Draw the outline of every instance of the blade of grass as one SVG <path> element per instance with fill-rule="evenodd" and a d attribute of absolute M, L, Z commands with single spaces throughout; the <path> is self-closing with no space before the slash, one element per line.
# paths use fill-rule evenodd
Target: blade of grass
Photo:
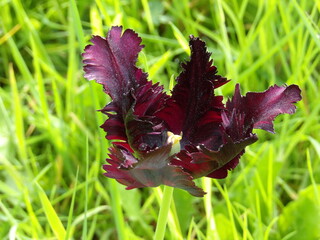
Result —
<path fill-rule="evenodd" d="M 231 223 L 232 223 L 232 227 L 233 239 L 235 240 L 239 239 L 238 233 L 237 231 L 235 222 L 232 207 L 232 202 L 230 200 L 226 186 L 225 184 L 223 189 L 222 187 L 217 180 L 214 179 L 213 181 L 224 198 L 227 204 L 227 209 Z"/>
<path fill-rule="evenodd" d="M 66 240 L 70 239 L 71 233 L 72 235 L 71 230 L 72 229 L 71 225 L 74 212 L 74 208 L 75 200 L 77 185 L 78 181 L 79 167 L 77 169 L 73 192 L 71 201 L 69 213 L 68 218 L 66 234 L 65 238 Z"/>
<path fill-rule="evenodd" d="M 270 232 L 272 231 L 272 227 L 277 223 L 278 219 L 278 217 L 277 217 L 273 219 L 272 220 L 269 225 L 268 225 L 264 234 L 263 240 L 266 240 L 271 239 Z"/>
<path fill-rule="evenodd" d="M 57 239 L 62 240 L 64 240 L 66 236 L 66 232 L 64 227 L 53 206 L 52 206 L 50 201 L 44 191 L 41 187 L 36 181 L 35 183 L 39 198 L 41 202 L 42 207 L 44 211 L 48 222 Z"/>
<path fill-rule="evenodd" d="M 206 216 L 207 229 L 206 234 L 207 239 L 213 239 L 218 240 L 220 239 L 219 234 L 216 228 L 216 225 L 214 217 L 214 211 L 212 207 L 213 202 L 212 199 L 212 179 L 210 178 L 203 178 L 202 181 L 203 188 L 206 193 L 207 193 L 204 197 L 203 199 Z"/>
<path fill-rule="evenodd" d="M 19 25 L 15 25 L 13 28 L 3 35 L 0 39 L 0 45 L 4 44 L 5 42 L 21 29 L 21 26 Z"/>
<path fill-rule="evenodd" d="M 86 163 L 85 180 L 86 178 L 85 185 L 85 193 L 84 210 L 84 221 L 82 233 L 82 239 L 86 239 L 87 237 L 87 228 L 88 228 L 87 224 L 87 220 L 88 202 L 88 181 L 89 163 L 89 144 L 88 135 L 86 138 Z"/>
<path fill-rule="evenodd" d="M 165 231 L 168 219 L 168 215 L 171 203 L 173 191 L 174 189 L 173 187 L 165 186 L 164 187 L 164 191 L 162 201 L 161 200 L 160 210 L 157 223 L 156 231 L 154 236 L 154 240 L 163 240 L 165 235 Z"/>
<path fill-rule="evenodd" d="M 15 42 L 12 38 L 12 36 L 7 39 L 7 43 L 8 42 L 11 52 L 11 53 L 17 65 L 25 80 L 29 82 L 30 84 L 33 80 L 33 77 L 24 60 Z M 2 28 L 6 34 L 7 31 L 5 26 L 2 22 Z"/>
<path fill-rule="evenodd" d="M 241 73 L 238 79 L 239 82 L 246 78 L 256 70 L 275 54 L 279 49 L 293 37 L 301 27 L 303 25 L 300 23 L 293 28 L 291 32 L 281 39 L 275 46 L 270 49 L 269 49 L 268 53 L 260 58 L 256 61 L 251 66 Z"/>
<path fill-rule="evenodd" d="M 307 15 L 307 13 L 303 11 L 301 7 L 297 2 L 296 0 L 293 0 L 294 4 L 294 6 L 296 10 L 300 16 L 304 24 L 310 33 L 310 34 L 317 45 L 319 49 L 320 47 L 320 40 L 319 35 L 320 29 L 318 24 L 312 22 L 310 15 Z M 316 5 L 314 5 L 314 10 L 316 9 Z"/>
<path fill-rule="evenodd" d="M 24 126 L 22 109 L 20 97 L 19 92 L 16 81 L 14 70 L 12 64 L 10 64 L 9 67 L 9 76 L 12 94 L 12 107 L 14 115 L 14 121 L 15 131 L 17 142 L 17 149 L 19 149 L 18 153 L 27 170 L 29 169 L 27 162 L 27 154 L 25 138 L 25 133 Z"/>
<path fill-rule="evenodd" d="M 72 223 L 72 225 L 73 229 L 79 224 L 89 218 L 92 217 L 96 216 L 99 213 L 103 212 L 107 210 L 110 211 L 110 206 L 102 205 L 101 205 L 91 209 L 90 209 L 85 213 L 83 213 L 76 217 Z M 70 230 L 72 231 L 70 232 L 74 232 L 74 230 Z"/>
<path fill-rule="evenodd" d="M 104 20 L 104 25 L 106 26 L 110 26 L 112 25 L 112 21 L 108 12 L 107 11 L 107 6 L 101 1 L 103 0 L 95 0 L 95 2 L 99 11 L 100 11 L 102 16 Z"/>
<path fill-rule="evenodd" d="M 167 223 L 168 227 L 172 236 L 172 238 L 179 240 L 179 239 L 183 239 L 182 232 L 181 234 L 181 229 L 175 205 L 175 204 L 172 200 L 171 204 L 169 214 L 168 212 Z M 158 187 L 154 189 L 154 192 L 156 195 L 158 203 L 160 206 L 160 210 L 161 212 L 161 208 L 163 197 L 164 199 L 164 194 L 161 188 L 159 187 Z M 157 214 L 159 220 L 159 213 L 158 215 Z"/>
<path fill-rule="evenodd" d="M 3 216 L 6 216 L 11 225 L 12 226 L 17 225 L 18 222 L 11 213 L 9 209 L 2 203 L 1 198 L 0 201 L 0 209 L 1 209 L 3 214 L 5 215 Z"/>
<path fill-rule="evenodd" d="M 116 181 L 112 179 L 108 179 L 109 186 L 111 198 L 111 203 L 113 214 L 114 220 L 116 225 L 118 237 L 119 239 L 128 240 L 126 232 L 124 219 L 122 210 L 121 205 L 121 201 L 119 192 L 118 187 L 119 187 L 117 182 Z"/>
<path fill-rule="evenodd" d="M 72 17 L 73 26 L 75 30 L 75 33 L 77 37 L 79 43 L 78 46 L 81 53 L 85 47 L 85 39 L 83 30 L 79 13 L 75 0 L 70 0 L 69 4 L 70 4 L 71 15 Z"/>
<path fill-rule="evenodd" d="M 93 35 L 98 35 L 102 36 L 104 35 L 102 19 L 100 16 L 99 12 L 96 6 L 92 6 L 90 9 L 90 23 Z"/>
<path fill-rule="evenodd" d="M 141 0 L 142 5 L 145 13 L 145 18 L 147 22 L 150 32 L 154 33 L 155 32 L 155 28 L 153 22 L 151 13 L 148 1 L 146 0 Z"/>
<path fill-rule="evenodd" d="M 49 111 L 47 103 L 47 96 L 45 88 L 45 86 L 42 73 L 40 67 L 39 59 L 41 59 L 41 55 L 40 55 L 38 47 L 36 44 L 34 37 L 30 34 L 29 36 L 29 40 L 32 48 L 33 60 L 34 73 L 35 77 L 34 77 L 37 81 L 37 87 L 40 103 L 40 107 L 39 109 L 42 113 L 45 119 L 46 124 L 49 131 L 51 131 L 51 127 L 50 126 L 52 125 L 49 116 Z"/>
<path fill-rule="evenodd" d="M 215 4 L 217 7 L 216 16 L 219 27 L 220 33 L 222 37 L 223 46 L 223 50 L 225 58 L 226 71 L 231 78 L 237 78 L 236 73 L 233 62 L 232 56 L 232 52 L 229 39 L 228 37 L 228 33 L 226 23 L 224 12 L 222 5 L 221 0 L 217 0 L 216 4 Z"/>
<path fill-rule="evenodd" d="M 170 21 L 170 25 L 173 31 L 173 33 L 175 37 L 179 43 L 182 49 L 189 55 L 190 55 L 190 50 L 188 42 L 185 38 L 184 36 L 178 28 L 171 22 Z"/>
<path fill-rule="evenodd" d="M 32 226 L 31 231 L 32 229 L 32 237 L 35 239 L 39 239 L 39 235 L 41 235 L 43 234 L 43 230 L 35 213 L 33 210 L 32 204 L 30 200 L 29 192 L 27 188 L 25 188 L 24 191 L 24 200 L 30 220 Z"/>
<path fill-rule="evenodd" d="M 174 201 L 172 201 L 169 213 L 169 223 L 172 229 L 171 231 L 173 234 L 173 238 L 179 240 L 183 240 L 183 236 L 180 225 L 179 220 L 177 213 L 176 205 Z"/>
<path fill-rule="evenodd" d="M 76 31 L 75 27 L 76 25 L 74 17 L 74 9 L 72 9 L 72 0 L 70 0 L 69 4 L 68 15 L 69 13 L 68 19 L 69 17 L 68 32 L 68 62 L 67 81 L 66 90 L 67 88 L 66 99 L 66 105 L 65 112 L 67 116 L 74 109 L 74 105 L 75 97 L 74 99 L 76 83 L 76 73 L 78 69 L 78 59 L 76 56 Z"/>
<path fill-rule="evenodd" d="M 314 188 L 316 200 L 318 204 L 319 207 L 320 205 L 320 197 L 318 189 L 319 189 L 315 179 L 314 177 L 313 170 L 310 157 L 310 152 L 308 148 L 306 151 L 307 165 L 308 169 L 311 182 Z"/>
<path fill-rule="evenodd" d="M 172 52 L 168 51 L 166 52 L 161 56 L 157 62 L 153 64 L 151 68 L 149 70 L 149 75 L 150 79 L 153 79 L 157 72 L 160 71 L 169 60 L 171 57 L 171 53 Z"/>
<path fill-rule="evenodd" d="M 39 55 L 40 53 L 42 59 L 44 59 L 48 63 L 54 68 L 54 65 L 51 60 L 48 54 L 44 45 L 41 40 L 41 38 L 38 33 L 31 21 L 22 4 L 20 0 L 13 0 L 12 3 L 13 7 L 15 10 L 18 21 L 19 19 L 20 24 L 24 26 L 23 30 L 24 30 L 26 34 L 32 34 L 33 37 L 35 42 L 39 49 Z"/>
<path fill-rule="evenodd" d="M 93 217 L 92 222 L 91 220 L 90 228 L 87 235 L 87 239 L 94 239 L 94 236 L 97 234 L 95 233 L 97 229 L 98 229 L 100 225 L 97 225 L 98 221 L 99 214 L 98 216 L 98 214 L 94 214 Z M 99 196 L 97 196 L 97 198 L 95 202 L 95 209 L 99 207 L 100 205 L 101 207 L 101 197 Z"/>

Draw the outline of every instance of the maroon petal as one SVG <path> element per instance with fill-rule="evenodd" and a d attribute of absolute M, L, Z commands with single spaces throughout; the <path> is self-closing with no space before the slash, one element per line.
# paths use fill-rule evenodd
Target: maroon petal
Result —
<path fill-rule="evenodd" d="M 121 113 L 121 109 L 114 103 L 116 102 L 111 102 L 102 109 L 100 111 L 105 114 L 109 117 L 100 127 L 104 129 L 104 131 L 108 133 L 107 134 L 106 138 L 109 140 L 115 140 L 113 139 L 122 140 L 127 140 L 124 123 L 123 116 Z"/>
<path fill-rule="evenodd" d="M 103 167 L 106 172 L 104 175 L 108 177 L 116 179 L 118 182 L 127 186 L 133 185 L 137 188 L 142 187 L 144 187 L 144 185 L 136 181 L 134 177 L 127 171 L 122 171 L 122 166 L 129 166 L 129 164 L 124 164 L 126 160 L 125 155 L 129 155 L 129 151 L 120 148 L 114 147 L 113 148 L 109 148 L 110 153 L 109 155 L 110 159 L 106 159 L 109 164 L 103 166 Z M 132 164 L 136 161 L 131 161 Z"/>
<path fill-rule="evenodd" d="M 229 138 L 229 142 L 223 145 L 217 150 L 211 150 L 207 148 L 203 145 L 197 147 L 193 146 L 187 146 L 186 149 L 177 154 L 176 158 L 172 159 L 172 164 L 180 166 L 186 171 L 190 173 L 195 179 L 200 177 L 209 175 L 221 168 L 221 171 L 230 169 L 234 164 L 230 163 L 233 159 L 238 158 L 244 151 L 245 147 L 257 141 L 257 136 L 251 133 L 251 136 L 242 140 L 234 142 Z"/>
<path fill-rule="evenodd" d="M 91 40 L 94 45 L 88 45 L 83 53 L 85 77 L 89 80 L 95 79 L 98 83 L 102 84 L 106 93 L 110 95 L 113 101 L 104 107 L 101 111 L 109 117 L 101 127 L 107 132 L 106 138 L 110 140 L 120 140 L 131 144 L 130 148 L 126 147 L 129 150 L 142 148 L 153 148 L 161 146 L 163 142 L 161 133 L 166 131 L 164 125 L 161 125 L 161 120 L 155 118 L 154 114 L 162 108 L 168 96 L 163 91 L 163 87 L 148 81 L 147 76 L 142 70 L 136 67 L 137 57 L 143 46 L 141 44 L 141 38 L 132 30 L 125 30 L 122 34 L 122 27 L 112 27 L 106 38 L 95 36 Z M 134 136 L 128 136 L 131 132 Z"/>
<path fill-rule="evenodd" d="M 170 97 L 165 93 L 163 91 L 163 86 L 161 86 L 157 83 L 153 85 L 151 81 L 148 81 L 147 83 L 138 88 L 135 94 L 136 104 L 135 102 L 134 113 L 137 116 L 152 116 L 158 111 L 162 109 L 165 102 Z"/>
<path fill-rule="evenodd" d="M 116 101 L 124 101 L 123 96 L 130 94 L 131 89 L 135 89 L 146 82 L 146 74 L 135 66 L 138 54 L 144 46 L 140 45 L 142 40 L 135 32 L 129 29 L 125 30 L 122 35 L 122 27 L 112 27 L 107 36 L 107 38 L 103 38 L 99 36 L 94 36 L 91 41 L 92 41 L 93 45 L 89 45 L 84 49 L 83 58 L 85 77 L 89 80 L 94 80 L 103 85 L 106 92 Z"/>
<path fill-rule="evenodd" d="M 297 110 L 294 104 L 292 104 L 301 100 L 301 91 L 298 86 L 294 85 L 286 86 L 280 86 L 274 85 L 264 92 L 258 93 L 254 92 L 250 92 L 245 95 L 247 96 L 241 96 L 240 91 L 240 87 L 237 83 L 235 90 L 233 98 L 226 103 L 227 114 L 229 118 L 235 108 L 238 114 L 243 114 L 244 118 L 244 129 L 257 128 L 262 129 L 274 133 L 273 125 L 273 121 L 277 115 L 285 113 L 292 114 Z"/>
<path fill-rule="evenodd" d="M 134 114 L 132 109 L 128 113 L 125 119 L 126 132 L 128 136 L 127 140 L 131 147 L 139 152 L 145 152 L 163 146 L 166 142 L 167 137 L 166 133 L 165 128 L 162 122 L 158 119 L 152 116 L 138 117 Z"/>
<path fill-rule="evenodd" d="M 205 176 L 208 177 L 218 179 L 222 179 L 227 177 L 228 173 L 228 171 L 233 169 L 239 164 L 239 160 L 241 156 L 244 152 L 243 150 L 241 153 L 236 156 L 236 157 L 226 164 L 220 168 L 214 171 L 207 175 Z"/>
<path fill-rule="evenodd" d="M 174 164 L 183 167 L 185 171 L 186 171 L 195 178 L 199 178 L 205 176 L 207 177 L 221 179 L 227 177 L 228 173 L 228 170 L 232 170 L 233 169 L 238 165 L 240 157 L 245 152 L 243 151 L 239 154 L 233 159 L 221 167 L 217 169 L 217 164 L 214 162 L 205 162 L 194 164 L 196 163 L 192 163 L 193 159 L 191 154 L 187 151 L 183 150 L 177 156 L 177 157 L 172 160 L 172 164 Z"/>
<path fill-rule="evenodd" d="M 220 110 L 223 109 L 222 98 L 214 96 L 214 89 L 228 82 L 226 78 L 216 75 L 217 71 L 216 67 L 212 65 L 212 60 L 210 60 L 210 53 L 208 53 L 204 42 L 199 39 L 191 36 L 190 42 L 191 52 L 191 56 L 190 61 L 185 64 L 182 64 L 183 72 L 178 76 L 176 85 L 173 90 L 171 99 L 166 103 L 166 107 L 155 115 L 159 117 L 167 123 L 169 130 L 176 134 L 183 132 L 183 138 L 181 141 L 182 147 L 190 143 L 197 144 L 202 142 L 198 137 L 197 132 L 205 132 L 200 129 L 206 124 L 203 123 L 211 124 L 211 129 L 213 133 L 219 126 L 219 124 L 212 124 L 215 120 L 220 119 Z"/>
<path fill-rule="evenodd" d="M 221 167 L 229 162 L 244 150 L 245 147 L 252 144 L 258 140 L 257 136 L 255 134 L 251 134 L 251 136 L 247 138 L 234 142 L 230 139 L 231 140 L 227 143 L 221 146 L 217 151 L 208 149 L 205 146 L 201 145 L 197 147 L 198 151 L 198 152 L 191 153 L 191 155 L 193 159 L 192 163 L 199 163 L 206 162 L 211 161 L 209 162 L 214 162 L 216 166 L 216 168 L 211 170 L 210 172 Z"/>
<path fill-rule="evenodd" d="M 233 98 L 226 103 L 226 110 L 223 110 L 222 115 L 222 132 L 223 142 L 228 143 L 221 147 L 224 148 L 229 149 L 230 152 L 237 152 L 231 149 L 238 145 L 240 151 L 241 146 L 237 144 L 233 145 L 232 143 L 242 142 L 245 139 L 251 138 L 253 128 L 259 128 L 270 132 L 274 131 L 272 121 L 280 114 L 286 113 L 290 114 L 294 113 L 296 108 L 293 103 L 301 100 L 300 89 L 295 84 L 287 87 L 283 86 L 282 87 L 276 86 L 270 87 L 267 91 L 260 93 L 249 92 L 245 96 L 241 96 L 239 83 L 237 84 Z M 242 151 L 241 151 L 230 161 L 220 168 L 207 175 L 208 177 L 221 178 L 226 177 L 228 170 L 235 168 L 239 162 L 240 157 L 244 152 L 244 146 Z M 196 159 L 193 161 L 202 161 L 207 159 Z M 211 161 L 215 159 L 210 158 L 207 160 Z M 212 154 L 205 154 L 208 156 L 212 156 Z M 256 141 L 249 142 L 248 145 Z"/>
<path fill-rule="evenodd" d="M 192 176 L 186 172 L 180 167 L 169 164 L 170 160 L 170 155 L 171 145 L 167 145 L 165 146 L 141 155 L 139 161 L 135 159 L 132 154 L 124 149 L 118 148 L 112 148 L 111 150 L 110 159 L 107 160 L 110 165 L 104 165 L 104 169 L 108 172 L 104 173 L 107 177 L 114 178 L 121 183 L 127 186 L 127 189 L 146 187 L 156 187 L 163 184 L 164 185 L 180 188 L 186 190 L 192 195 L 200 197 L 205 194 L 202 189 L 196 187 Z"/>

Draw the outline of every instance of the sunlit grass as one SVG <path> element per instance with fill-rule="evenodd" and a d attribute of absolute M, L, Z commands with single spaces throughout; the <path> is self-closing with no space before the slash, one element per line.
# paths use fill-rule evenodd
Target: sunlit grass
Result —
<path fill-rule="evenodd" d="M 104 35 L 113 24 L 135 29 L 143 39 L 145 46 L 138 63 L 149 75 L 153 82 L 161 82 L 167 90 L 173 86 L 172 80 L 180 71 L 179 62 L 189 57 L 188 36 L 192 34 L 205 40 L 220 74 L 232 79 L 230 83 L 218 90 L 218 94 L 231 95 L 236 83 L 240 83 L 243 91 L 260 91 L 273 84 L 298 84 L 302 90 L 303 100 L 297 104 L 297 113 L 291 116 L 280 116 L 276 121 L 276 135 L 257 131 L 260 141 L 248 147 L 240 165 L 223 180 L 196 180 L 208 193 L 203 199 L 195 198 L 180 190 L 174 190 L 174 201 L 169 212 L 167 229 L 164 239 L 316 239 L 320 237 L 319 228 L 314 224 L 320 221 L 319 191 L 320 173 L 320 87 L 320 41 L 319 34 L 320 2 L 304 0 L 256 1 L 252 0 L 236 1 L 213 0 L 183 1 L 122 1 L 98 0 L 90 2 L 73 0 L 57 1 L 6 0 L 0 2 L 0 171 L 0 239 L 153 239 L 162 193 L 161 189 L 124 190 L 124 186 L 104 177 L 101 166 L 107 156 L 108 143 L 99 127 L 105 119 L 105 115 L 95 112 L 109 101 L 99 85 L 87 82 L 83 77 L 81 52 L 93 34 Z"/>

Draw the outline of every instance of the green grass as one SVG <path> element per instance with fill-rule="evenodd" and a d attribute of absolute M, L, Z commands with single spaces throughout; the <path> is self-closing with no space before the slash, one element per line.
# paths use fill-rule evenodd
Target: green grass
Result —
<path fill-rule="evenodd" d="M 273 84 L 298 84 L 302 90 L 303 100 L 297 104 L 297 114 L 277 117 L 275 128 L 277 133 L 273 135 L 257 130 L 259 141 L 247 148 L 247 153 L 242 157 L 240 165 L 223 180 L 198 179 L 197 184 L 203 186 L 208 193 L 204 198 L 195 198 L 180 190 L 174 190 L 174 202 L 171 206 L 165 239 L 245 239 L 249 240 L 264 239 L 320 239 L 320 184 L 320 28 L 320 1 L 300 0 L 259 1 L 253 0 L 194 0 L 148 1 L 125 0 L 121 1 L 105 0 L 88 1 L 62 0 L 35 1 L 29 0 L 1 0 L 0 5 L 0 160 L 0 239 L 153 239 L 162 196 L 161 188 L 124 191 L 124 186 L 104 177 L 101 166 L 107 156 L 108 143 L 99 127 L 106 118 L 95 110 L 102 108 L 109 100 L 98 84 L 86 81 L 83 77 L 81 54 L 92 34 L 104 35 L 112 25 L 122 25 L 126 28 L 132 28 L 142 36 L 145 47 L 139 58 L 139 64 L 144 70 L 149 72 L 153 82 L 161 82 L 168 92 L 180 70 L 179 63 L 188 57 L 189 51 L 187 47 L 189 35 L 199 36 L 206 41 L 219 73 L 233 80 L 217 93 L 230 97 L 236 83 L 240 83 L 242 91 L 261 91 Z"/>

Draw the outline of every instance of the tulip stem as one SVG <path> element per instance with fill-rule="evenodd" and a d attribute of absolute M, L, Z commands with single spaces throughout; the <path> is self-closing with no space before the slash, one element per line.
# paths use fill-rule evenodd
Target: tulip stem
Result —
<path fill-rule="evenodd" d="M 165 231 L 168 218 L 168 215 L 171 203 L 174 187 L 164 186 L 164 190 L 161 203 L 160 210 L 158 218 L 154 240 L 163 240 L 164 238 Z"/>

